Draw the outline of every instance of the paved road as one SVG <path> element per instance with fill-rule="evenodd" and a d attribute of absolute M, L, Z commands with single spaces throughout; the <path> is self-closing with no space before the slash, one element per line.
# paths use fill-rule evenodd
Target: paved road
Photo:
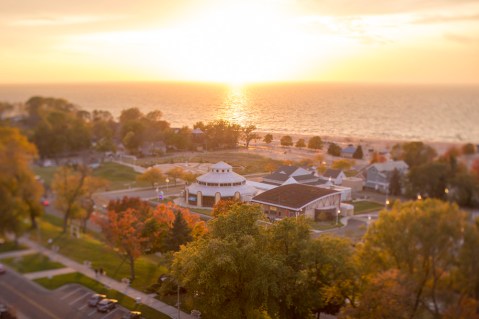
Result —
<path fill-rule="evenodd" d="M 100 319 L 118 319 L 128 312 L 126 309 L 120 306 L 114 310 L 106 314 L 97 312 L 96 308 L 88 307 L 87 301 L 92 291 L 82 286 L 76 285 L 68 285 L 54 291 L 49 291 L 27 279 L 22 275 L 8 269 L 6 273 L 0 276 L 0 300 L 15 308 L 19 319 L 79 319 L 83 318 Z"/>

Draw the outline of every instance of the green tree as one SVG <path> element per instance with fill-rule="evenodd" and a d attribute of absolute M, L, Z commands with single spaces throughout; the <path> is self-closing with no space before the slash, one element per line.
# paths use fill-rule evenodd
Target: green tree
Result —
<path fill-rule="evenodd" d="M 453 276 L 456 290 L 460 292 L 462 299 L 469 298 L 476 301 L 476 314 L 478 313 L 479 307 L 479 264 L 476 257 L 479 256 L 479 219 L 476 218 L 474 222 L 466 224 L 464 230 L 464 242 L 459 252 L 458 259 L 458 265 Z"/>
<path fill-rule="evenodd" d="M 308 305 L 311 312 L 316 313 L 324 313 L 336 315 L 345 304 L 354 304 L 359 274 L 358 273 L 357 265 L 353 257 L 354 251 L 351 242 L 346 239 L 338 237 L 325 235 L 311 241 L 304 256 L 304 273 L 306 274 L 307 292 L 304 298 L 309 300 Z"/>
<path fill-rule="evenodd" d="M 76 218 L 80 218 L 83 212 L 83 208 L 81 204 L 81 198 L 86 194 L 85 181 L 88 173 L 88 168 L 84 166 L 79 166 L 75 169 L 72 167 L 63 166 L 58 169 L 55 174 L 52 183 L 52 189 L 56 197 L 55 204 L 56 208 L 64 213 L 63 222 L 63 232 L 66 233 L 70 220 Z"/>
<path fill-rule="evenodd" d="M 175 168 L 172 168 L 166 173 L 169 177 L 173 178 L 175 187 L 177 184 L 177 179 L 182 178 L 180 177 L 184 176 L 185 172 L 181 167 L 173 167 Z"/>
<path fill-rule="evenodd" d="M 308 278 L 303 274 L 305 257 L 307 248 L 311 241 L 309 232 L 309 228 L 304 219 L 300 217 L 299 222 L 292 218 L 287 218 L 282 220 L 270 229 L 268 240 L 269 245 L 267 251 L 272 255 L 275 260 L 279 261 L 280 266 L 277 266 L 275 273 L 278 277 L 274 279 L 278 286 L 269 303 L 269 311 L 274 317 L 281 318 L 305 318 L 311 313 L 308 302 L 311 301 L 304 297 L 308 294 Z"/>
<path fill-rule="evenodd" d="M 341 150 L 340 146 L 334 143 L 330 143 L 328 149 L 327 153 L 333 156 L 340 156 Z"/>
<path fill-rule="evenodd" d="M 470 207 L 478 207 L 479 203 L 479 180 L 475 176 L 470 173 L 466 172 L 460 172 L 455 175 L 449 182 L 450 188 L 451 190 L 449 194 L 447 194 L 448 198 L 451 199 L 461 206 Z"/>
<path fill-rule="evenodd" d="M 191 232 L 192 232 L 183 216 L 182 211 L 176 211 L 175 214 L 175 219 L 172 228 L 170 229 L 168 238 L 166 244 L 167 250 L 172 251 L 178 251 L 181 246 L 189 242 L 193 239 Z"/>
<path fill-rule="evenodd" d="M 411 168 L 425 164 L 431 163 L 437 155 L 436 151 L 432 147 L 421 142 L 410 142 L 408 143 L 404 143 L 398 147 L 396 145 L 393 149 L 395 154 L 398 154 L 399 159 L 404 160 L 409 166 Z"/>
<path fill-rule="evenodd" d="M 475 145 L 471 143 L 467 143 L 462 146 L 462 153 L 466 155 L 471 155 L 476 153 L 476 147 Z"/>
<path fill-rule="evenodd" d="M 306 145 L 305 140 L 301 138 L 302 139 L 298 139 L 297 143 L 296 141 L 295 147 L 300 148 L 304 148 Z"/>
<path fill-rule="evenodd" d="M 103 152 L 112 151 L 116 151 L 116 147 L 114 141 L 116 133 L 116 124 L 110 112 L 106 111 L 98 110 L 93 110 L 91 116 L 92 116 L 91 123 L 92 139 L 96 144 L 96 149 Z"/>
<path fill-rule="evenodd" d="M 397 201 L 390 211 L 382 211 L 377 221 L 371 225 L 364 239 L 364 245 L 360 250 L 359 255 L 364 271 L 363 278 L 374 278 L 374 276 L 383 272 L 395 269 L 399 271 L 399 275 L 410 289 L 408 294 L 411 298 L 410 307 L 404 311 L 409 314 L 410 318 L 420 317 L 428 313 L 436 317 L 441 316 L 441 309 L 449 305 L 455 294 L 448 286 L 448 279 L 455 267 L 455 257 L 462 241 L 462 230 L 465 225 L 465 214 L 459 210 L 457 206 L 437 200 L 429 200 L 401 203 Z M 370 313 L 368 317 L 372 317 L 374 313 Z M 362 287 L 368 287 L 367 283 Z"/>
<path fill-rule="evenodd" d="M 355 165 L 355 164 L 354 160 L 344 159 L 339 159 L 334 161 L 333 162 L 331 166 L 331 167 L 335 169 L 346 170 L 352 169 L 350 168 Z"/>
<path fill-rule="evenodd" d="M 256 128 L 257 129 L 255 125 L 251 124 L 241 128 L 242 133 L 242 137 L 245 142 L 246 148 L 249 148 L 249 145 L 252 140 L 255 140 L 260 138 L 260 135 L 255 132 Z"/>
<path fill-rule="evenodd" d="M 146 170 L 140 175 L 137 176 L 136 180 L 139 182 L 146 182 L 150 183 L 153 188 L 160 184 L 161 183 L 165 180 L 165 177 L 159 168 L 153 167 L 151 167 Z"/>
<path fill-rule="evenodd" d="M 208 148 L 212 149 L 225 148 L 233 148 L 237 147 L 241 133 L 241 126 L 237 124 L 229 122 L 225 120 L 215 120 L 217 121 L 210 122 L 206 125 L 199 123 L 195 124 L 195 128 L 200 128 L 205 134 Z"/>
<path fill-rule="evenodd" d="M 317 150 L 318 149 L 322 149 L 323 145 L 323 141 L 322 141 L 321 137 L 317 136 L 314 136 L 310 138 L 308 142 L 308 148 Z"/>
<path fill-rule="evenodd" d="M 270 144 L 273 140 L 273 135 L 271 134 L 266 134 L 263 139 L 264 142 L 268 144 Z"/>
<path fill-rule="evenodd" d="M 86 176 L 83 186 L 84 190 L 82 192 L 83 196 L 79 199 L 81 208 L 83 209 L 83 213 L 81 217 L 81 228 L 82 232 L 87 232 L 87 224 L 91 217 L 95 209 L 94 201 L 93 197 L 94 193 L 101 189 L 105 189 L 109 186 L 109 181 L 105 179 L 97 177 L 91 176 Z"/>
<path fill-rule="evenodd" d="M 209 225 L 211 230 L 210 235 L 183 246 L 175 255 L 172 270 L 174 275 L 187 290 L 195 293 L 194 306 L 209 318 L 253 318 L 261 309 L 270 289 L 270 279 L 276 262 L 263 253 L 266 241 L 256 221 L 262 216 L 260 207 L 243 205 L 234 208 L 227 214 L 219 216 L 211 221 Z"/>
<path fill-rule="evenodd" d="M 410 197 L 415 198 L 417 194 L 427 195 L 434 198 L 445 199 L 445 189 L 447 188 L 450 172 L 447 164 L 439 162 L 433 162 L 414 167 L 409 171 L 408 180 L 407 192 Z"/>
<path fill-rule="evenodd" d="M 353 154 L 353 158 L 356 159 L 363 159 L 364 156 L 363 152 L 362 147 L 363 146 L 359 145 L 358 146 Z"/>
<path fill-rule="evenodd" d="M 291 136 L 287 135 L 282 137 L 281 136 L 280 143 L 283 146 L 291 146 L 293 145 L 293 141 Z"/>
<path fill-rule="evenodd" d="M 0 172 L 0 212 L 0 236 L 4 238 L 6 234 L 10 232 L 14 234 L 16 239 L 24 231 L 23 218 L 30 218 L 32 228 L 36 228 L 36 217 L 43 213 L 43 209 L 40 204 L 40 198 L 43 192 L 42 186 L 35 178 L 35 176 L 30 167 L 31 162 L 36 158 L 37 154 L 35 146 L 29 142 L 26 137 L 21 134 L 18 129 L 0 126 Z"/>
<path fill-rule="evenodd" d="M 396 169 L 394 169 L 390 177 L 389 182 L 389 194 L 396 196 L 401 195 L 402 193 L 402 180 L 400 172 Z"/>

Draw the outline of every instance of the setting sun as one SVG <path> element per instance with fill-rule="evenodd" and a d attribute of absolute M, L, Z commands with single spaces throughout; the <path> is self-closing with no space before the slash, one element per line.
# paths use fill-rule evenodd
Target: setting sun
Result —
<path fill-rule="evenodd" d="M 478 83 L 479 51 L 476 14 L 479 4 L 471 2 L 455 5 L 444 0 L 433 6 L 413 5 L 407 1 L 401 1 L 396 5 L 378 4 L 362 1 L 347 7 L 326 1 L 228 1 L 204 0 L 193 3 L 189 1 L 146 1 L 144 5 L 122 4 L 108 0 L 104 5 L 89 3 L 74 9 L 56 0 L 46 6 L 33 5 L 29 14 L 14 6 L 0 8 L 0 37 L 6 44 L 0 53 L 0 82 L 32 82 L 145 81 L 171 81 L 222 82 L 236 85 L 255 82 L 342 81 L 363 82 Z"/>

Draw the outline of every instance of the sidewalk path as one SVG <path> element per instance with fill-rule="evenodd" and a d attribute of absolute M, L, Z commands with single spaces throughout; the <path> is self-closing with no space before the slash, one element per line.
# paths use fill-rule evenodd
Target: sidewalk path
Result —
<path fill-rule="evenodd" d="M 37 252 L 35 249 L 24 249 L 26 250 L 21 250 L 8 252 L 2 253 L 0 255 L 0 259 L 10 258 L 19 257 L 26 255 L 28 255 L 33 254 Z"/>
<path fill-rule="evenodd" d="M 51 277 L 58 275 L 60 275 L 75 272 L 77 271 L 73 269 L 68 267 L 64 267 L 66 268 L 62 268 L 49 270 L 35 272 L 24 274 L 24 278 L 25 277 L 31 280 L 40 278 Z"/>
<path fill-rule="evenodd" d="M 46 248 L 27 238 L 24 237 L 20 239 L 21 243 L 30 247 L 30 251 L 35 250 L 47 256 L 52 260 L 63 264 L 68 268 L 73 270 L 100 282 L 107 287 L 114 289 L 134 299 L 138 297 L 141 298 L 142 303 L 167 315 L 173 318 L 178 318 L 178 312 L 177 308 L 168 305 L 156 299 L 149 295 L 127 286 L 125 284 L 106 276 L 97 276 L 94 271 L 94 270 L 85 265 L 81 264 L 53 251 Z M 194 317 L 181 311 L 181 319 L 194 319 Z M 65 268 L 61 269 L 53 270 L 51 272 L 55 275 L 55 271 L 60 272 Z"/>

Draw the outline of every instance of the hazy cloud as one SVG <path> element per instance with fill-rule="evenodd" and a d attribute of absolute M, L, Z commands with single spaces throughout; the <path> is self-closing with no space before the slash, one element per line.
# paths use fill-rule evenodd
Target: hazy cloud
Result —
<path fill-rule="evenodd" d="M 395 0 L 393 1 L 379 0 L 307 0 L 301 3 L 301 5 L 306 5 L 311 9 L 321 13 L 337 15 L 376 15 L 398 13 L 416 12 L 424 10 L 436 9 L 451 6 L 457 7 L 464 4 L 477 3 L 477 0 L 424 0 L 420 1 L 414 0 Z"/>
<path fill-rule="evenodd" d="M 469 15 L 456 15 L 452 16 L 452 15 L 447 16 L 443 15 L 425 16 L 420 18 L 415 21 L 415 23 L 424 24 L 429 24 L 442 23 L 453 22 L 474 21 L 478 21 L 479 23 L 479 13 L 475 14 Z"/>
<path fill-rule="evenodd" d="M 28 18 L 24 18 L 13 20 L 8 25 L 15 26 L 35 27 L 40 26 L 54 26 L 71 25 L 92 23 L 97 22 L 117 19 L 121 17 L 118 16 L 86 16 L 49 16 Z"/>
<path fill-rule="evenodd" d="M 479 44 L 479 36 L 476 37 L 472 36 L 467 36 L 456 34 L 444 34 L 443 37 L 447 40 L 458 43 L 463 44 L 473 44 L 471 43 Z"/>

